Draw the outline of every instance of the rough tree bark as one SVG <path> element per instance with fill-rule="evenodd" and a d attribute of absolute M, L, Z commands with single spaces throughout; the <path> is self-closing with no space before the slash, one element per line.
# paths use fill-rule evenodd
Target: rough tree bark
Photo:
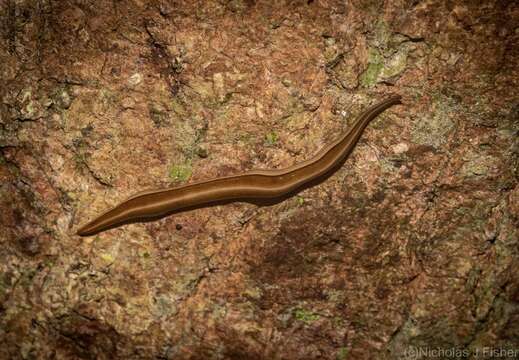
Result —
<path fill-rule="evenodd" d="M 512 351 L 519 358 L 519 230 L 518 143 L 519 119 L 519 5 L 513 1 L 258 1 L 250 0 L 212 1 L 0 0 L 0 329 L 0 358 L 48 359 L 373 359 L 428 358 L 437 350 L 479 359 L 492 357 L 491 351 Z M 152 223 L 127 225 L 86 239 L 74 235 L 78 225 L 135 192 L 261 168 L 283 168 L 307 158 L 345 128 L 358 112 L 390 93 L 401 93 L 405 104 L 388 110 L 370 125 L 347 163 L 328 180 L 276 205 L 265 207 L 239 203 L 187 212 Z"/>

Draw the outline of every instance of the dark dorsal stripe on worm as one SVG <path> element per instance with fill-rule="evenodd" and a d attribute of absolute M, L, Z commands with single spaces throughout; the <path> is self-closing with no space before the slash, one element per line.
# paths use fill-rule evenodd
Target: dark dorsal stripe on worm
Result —
<path fill-rule="evenodd" d="M 242 201 L 250 201 L 281 198 L 298 190 L 318 179 L 328 176 L 342 164 L 356 144 L 368 123 L 383 111 L 392 106 L 401 103 L 401 96 L 393 95 L 388 98 L 362 112 L 354 122 L 350 129 L 334 141 L 327 145 L 311 158 L 285 169 L 275 170 L 255 170 L 239 175 L 218 178 L 166 189 L 139 193 L 122 202 L 81 227 L 76 233 L 81 236 L 89 236 L 124 224 L 155 220 L 174 213 L 221 202 Z"/>

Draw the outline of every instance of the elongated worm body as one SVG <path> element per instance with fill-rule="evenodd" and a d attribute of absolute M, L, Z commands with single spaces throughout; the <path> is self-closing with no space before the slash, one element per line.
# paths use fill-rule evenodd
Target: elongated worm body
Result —
<path fill-rule="evenodd" d="M 343 134 L 336 140 L 327 145 L 311 158 L 287 168 L 278 170 L 255 170 L 239 175 L 218 178 L 160 190 L 144 192 L 135 195 L 102 214 L 79 229 L 76 233 L 81 236 L 89 236 L 128 223 L 155 220 L 174 213 L 221 202 L 240 201 L 256 202 L 256 200 L 281 198 L 294 192 L 315 181 L 328 176 L 342 164 L 356 144 L 368 123 L 387 108 L 400 103 L 401 97 L 397 95 L 393 95 L 369 108 L 360 114 L 348 131 Z"/>

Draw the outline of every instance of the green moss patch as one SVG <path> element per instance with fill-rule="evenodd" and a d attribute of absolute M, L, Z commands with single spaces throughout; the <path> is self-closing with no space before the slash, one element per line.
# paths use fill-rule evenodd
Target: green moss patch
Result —
<path fill-rule="evenodd" d="M 311 323 L 316 321 L 320 318 L 319 314 L 313 312 L 308 310 L 302 309 L 295 309 L 293 314 L 294 314 L 295 319 L 307 323 Z"/>
<path fill-rule="evenodd" d="M 172 165 L 169 172 L 169 176 L 172 181 L 181 182 L 187 181 L 191 176 L 192 174 L 192 168 L 190 164 L 175 164 L 173 165 Z"/>

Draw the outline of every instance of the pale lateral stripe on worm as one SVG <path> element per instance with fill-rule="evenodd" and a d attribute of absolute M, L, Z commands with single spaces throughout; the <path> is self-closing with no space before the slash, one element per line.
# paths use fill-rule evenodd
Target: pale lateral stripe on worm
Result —
<path fill-rule="evenodd" d="M 401 102 L 401 96 L 393 95 L 369 108 L 359 115 L 350 129 L 334 141 L 327 145 L 311 158 L 285 169 L 273 170 L 255 170 L 239 175 L 218 178 L 165 189 L 139 193 L 122 202 L 81 227 L 76 233 L 81 236 L 89 236 L 128 223 L 157 219 L 176 212 L 210 204 L 221 201 L 248 201 L 256 199 L 278 198 L 295 191 L 310 182 L 328 174 L 338 165 L 342 163 L 354 147 L 368 123 L 386 109 Z"/>

